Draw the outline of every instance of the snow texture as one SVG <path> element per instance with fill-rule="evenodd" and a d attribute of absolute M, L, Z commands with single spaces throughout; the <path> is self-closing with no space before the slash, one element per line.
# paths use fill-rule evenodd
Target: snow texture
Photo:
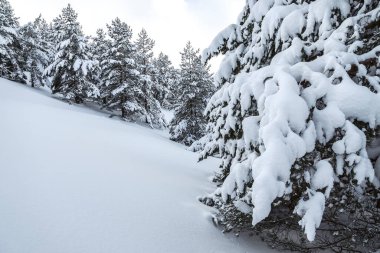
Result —
<path fill-rule="evenodd" d="M 197 196 L 208 190 L 212 190 L 213 185 L 204 181 L 214 172 L 208 168 L 216 167 L 218 161 L 213 159 L 198 164 L 195 153 L 186 151 L 185 147 L 168 140 L 168 136 L 162 132 L 115 120 L 109 119 L 106 115 L 78 106 L 72 106 L 52 98 L 45 92 L 0 79 L 0 140 L 0 253 L 18 253 L 22 252 L 35 253 L 73 253 L 178 252 L 273 252 L 260 243 L 250 238 L 229 236 L 222 233 L 212 225 L 209 209 L 197 201 Z"/>
<path fill-rule="evenodd" d="M 320 225 L 325 207 L 325 197 L 322 193 L 318 192 L 309 193 L 310 197 L 308 201 L 301 200 L 297 207 L 296 206 L 295 212 L 299 215 L 303 217 L 301 221 L 300 220 L 300 224 L 305 230 L 305 232 L 309 241 L 314 241 L 316 233 L 315 229 L 316 230 Z"/>

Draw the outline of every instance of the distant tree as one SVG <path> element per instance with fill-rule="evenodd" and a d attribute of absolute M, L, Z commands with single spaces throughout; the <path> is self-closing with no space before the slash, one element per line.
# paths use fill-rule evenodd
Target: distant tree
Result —
<path fill-rule="evenodd" d="M 0 0 L 0 77 L 1 77 L 16 81 L 23 82 L 24 80 L 22 68 L 21 50 L 22 50 L 18 33 L 19 25 L 18 21 L 14 14 L 13 10 L 10 4 L 7 0 Z"/>
<path fill-rule="evenodd" d="M 96 32 L 96 36 L 91 38 L 91 43 L 89 44 L 89 48 L 91 57 L 95 62 L 96 60 L 96 67 L 94 71 L 92 76 L 94 80 L 94 82 L 101 91 L 103 83 L 102 76 L 102 71 L 103 65 L 106 61 L 107 57 L 107 53 L 111 46 L 111 41 L 107 38 L 107 34 L 105 33 L 103 29 L 98 29 Z"/>
<path fill-rule="evenodd" d="M 107 35 L 104 31 L 103 29 L 98 29 L 96 32 L 96 36 L 92 38 L 92 40 L 90 44 L 90 49 L 92 58 L 97 61 L 100 62 L 105 58 L 106 54 L 109 49 L 111 45 L 109 44 L 111 43 L 109 39 L 107 39 Z"/>
<path fill-rule="evenodd" d="M 111 39 L 110 46 L 107 51 L 104 59 L 101 63 L 102 69 L 102 81 L 101 94 L 105 108 L 107 108 L 112 111 L 120 111 L 123 119 L 135 120 L 144 114 L 144 108 L 139 102 L 138 97 L 143 96 L 143 92 L 138 85 L 140 72 L 137 69 L 137 65 L 134 59 L 135 48 L 131 40 L 132 38 L 132 29 L 118 18 L 114 19 L 110 25 L 107 25 L 108 30 L 108 34 Z"/>
<path fill-rule="evenodd" d="M 144 112 L 145 121 L 152 126 L 159 128 L 163 126 L 163 117 L 161 111 L 161 107 L 159 102 L 156 98 L 155 93 L 159 88 L 155 82 L 154 83 L 153 77 L 156 71 L 155 67 L 153 63 L 153 50 L 155 43 L 148 35 L 145 29 L 142 29 L 135 43 L 135 47 L 136 51 L 134 56 L 137 68 L 140 74 L 138 81 L 138 85 L 141 89 L 142 93 L 141 96 L 138 96 L 139 103 L 143 106 Z"/>
<path fill-rule="evenodd" d="M 54 33 L 52 25 L 52 23 L 48 24 L 44 18 L 40 14 L 39 17 L 37 17 L 33 23 L 33 25 L 37 31 L 39 40 L 41 44 L 40 46 L 47 52 L 49 58 L 49 62 L 52 62 L 54 59 L 56 51 L 55 50 L 56 44 L 54 40 Z"/>
<path fill-rule="evenodd" d="M 57 41 L 59 42 L 56 48 L 57 54 L 56 52 L 55 60 L 45 69 L 45 76 L 53 78 L 52 79 L 51 89 L 53 94 L 58 94 L 62 96 L 66 99 L 71 100 L 77 103 L 81 103 L 86 99 L 93 99 L 99 96 L 99 91 L 96 86 L 92 83 L 92 71 L 95 65 L 94 61 L 90 59 L 89 54 L 90 53 L 84 36 L 82 32 L 81 27 L 77 20 L 77 14 L 69 4 L 67 7 L 63 9 L 61 15 L 54 20 L 55 33 L 54 35 Z"/>
<path fill-rule="evenodd" d="M 161 52 L 158 57 L 153 60 L 154 69 L 155 71 L 153 75 L 153 82 L 156 84 L 153 86 L 154 90 L 154 95 L 156 99 L 160 102 L 161 106 L 167 109 L 171 109 L 174 105 L 178 98 L 175 94 L 177 93 L 179 82 L 179 73 L 173 66 L 168 56 Z"/>
<path fill-rule="evenodd" d="M 180 75 L 180 81 L 179 86 L 182 92 L 180 98 L 181 103 L 176 106 L 174 118 L 170 124 L 170 129 L 171 139 L 189 146 L 204 135 L 206 130 L 207 120 L 203 113 L 206 107 L 208 100 L 214 91 L 211 76 L 209 73 L 209 67 L 202 64 L 199 49 L 195 50 L 189 41 L 181 54 Z"/>
<path fill-rule="evenodd" d="M 47 24 L 40 15 L 34 22 L 31 22 L 25 25 L 20 28 L 20 33 L 22 49 L 23 63 L 23 68 L 25 76 L 25 82 L 32 87 L 44 86 L 46 81 L 43 77 L 43 73 L 49 62 L 49 56 L 51 53 L 51 46 L 49 42 L 45 41 L 43 37 Z"/>

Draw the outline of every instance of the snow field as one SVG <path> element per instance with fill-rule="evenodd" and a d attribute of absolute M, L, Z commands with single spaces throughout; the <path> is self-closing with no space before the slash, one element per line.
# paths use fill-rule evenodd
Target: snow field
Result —
<path fill-rule="evenodd" d="M 69 253 L 183 252 L 270 252 L 266 247 L 253 239 L 222 234 L 210 221 L 210 209 L 197 201 L 197 196 L 213 190 L 213 184 L 205 180 L 213 174 L 212 168 L 217 168 L 218 160 L 212 159 L 197 164 L 197 154 L 186 151 L 184 147 L 168 140 L 165 133 L 114 119 L 108 119 L 106 115 L 77 106 L 70 105 L 51 98 L 42 92 L 0 78 L 0 253 Z"/>

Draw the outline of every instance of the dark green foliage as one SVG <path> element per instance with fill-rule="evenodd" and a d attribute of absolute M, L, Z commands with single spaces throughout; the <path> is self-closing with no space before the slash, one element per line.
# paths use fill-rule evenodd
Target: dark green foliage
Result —
<path fill-rule="evenodd" d="M 62 10 L 62 14 L 54 20 L 54 36 L 59 43 L 56 48 L 56 55 L 54 61 L 49 65 L 45 71 L 45 75 L 52 78 L 51 90 L 53 94 L 57 94 L 76 103 L 81 103 L 88 99 L 94 99 L 99 96 L 99 92 L 96 86 L 93 84 L 91 75 L 95 64 L 90 58 L 90 54 L 87 43 L 77 19 L 77 14 L 69 4 L 67 7 Z"/>
<path fill-rule="evenodd" d="M 13 9 L 12 8 L 7 0 L 0 0 L 0 77 L 7 78 L 7 79 L 22 82 L 24 82 L 24 79 L 22 67 L 22 59 L 21 55 L 22 49 L 20 42 L 20 38 L 18 32 L 19 24 L 17 19 L 14 15 Z"/>
<path fill-rule="evenodd" d="M 170 129 L 171 139 L 189 146 L 204 135 L 206 131 L 207 120 L 203 114 L 209 98 L 213 91 L 213 86 L 211 77 L 209 73 L 209 67 L 203 65 L 199 54 L 199 50 L 195 50 L 192 46 L 189 41 L 181 54 L 181 64 L 179 88 L 180 94 L 177 107 L 175 109 L 175 116 L 171 123 Z"/>

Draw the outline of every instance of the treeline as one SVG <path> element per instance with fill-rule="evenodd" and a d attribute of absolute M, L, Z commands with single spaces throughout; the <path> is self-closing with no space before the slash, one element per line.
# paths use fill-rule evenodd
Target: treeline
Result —
<path fill-rule="evenodd" d="M 143 28 L 138 34 L 137 38 L 133 41 L 133 31 L 127 23 L 117 18 L 107 25 L 107 30 L 98 29 L 95 36 L 85 36 L 78 19 L 78 15 L 70 5 L 63 9 L 60 15 L 48 24 L 41 15 L 33 21 L 21 26 L 15 16 L 12 8 L 7 0 L 0 0 L 0 77 L 19 82 L 35 87 L 47 86 L 55 96 L 72 103 L 96 104 L 99 108 L 128 121 L 144 122 L 155 128 L 169 127 L 173 140 L 189 145 L 204 134 L 206 122 L 203 113 L 208 99 L 214 90 L 208 66 L 202 64 L 199 52 L 188 42 L 181 53 L 181 60 L 180 69 L 175 69 L 168 56 L 161 52 L 156 58 L 153 53 L 155 42 Z M 163 109 L 175 110 L 175 116 L 170 125 L 165 121 L 162 113 Z"/>

